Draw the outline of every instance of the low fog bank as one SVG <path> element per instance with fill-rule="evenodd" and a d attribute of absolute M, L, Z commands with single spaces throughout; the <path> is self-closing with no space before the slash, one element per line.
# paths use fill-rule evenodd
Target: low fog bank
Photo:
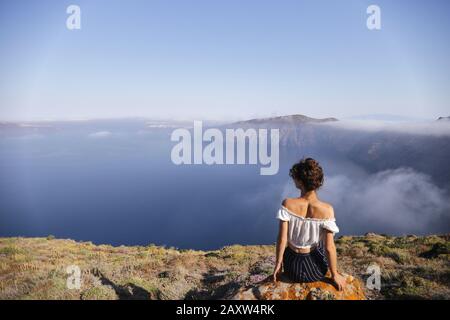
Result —
<path fill-rule="evenodd" d="M 424 121 L 397 121 L 363 120 L 342 120 L 340 121 L 323 123 L 318 125 L 350 130 L 361 131 L 376 133 L 384 132 L 389 133 L 408 134 L 415 135 L 440 137 L 445 136 L 450 137 L 450 121 L 446 120 Z"/>
<path fill-rule="evenodd" d="M 445 233 L 449 231 L 450 217 L 449 191 L 434 184 L 429 176 L 410 168 L 401 168 L 382 171 L 370 174 L 359 168 L 354 167 L 350 170 L 348 165 L 347 170 L 343 170 L 339 173 L 332 173 L 327 176 L 324 185 L 319 192 L 320 196 L 323 200 L 331 203 L 335 209 L 336 218 L 341 230 L 341 234 L 362 234 L 368 232 L 382 233 L 395 235 L 412 234 L 420 235 L 434 233 Z M 286 196 L 296 196 L 298 192 L 290 181 L 285 185 L 283 193 Z"/>

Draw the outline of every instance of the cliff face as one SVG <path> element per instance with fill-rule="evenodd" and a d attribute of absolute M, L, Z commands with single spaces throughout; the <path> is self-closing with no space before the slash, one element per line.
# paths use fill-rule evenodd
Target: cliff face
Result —
<path fill-rule="evenodd" d="M 418 237 L 414 236 L 394 237 L 370 234 L 362 237 L 342 237 L 336 241 L 339 260 L 339 269 L 348 275 L 349 288 L 343 292 L 336 292 L 330 284 L 320 283 L 305 285 L 281 282 L 276 285 L 263 281 L 272 273 L 274 261 L 274 246 L 231 246 L 212 251 L 181 250 L 156 246 L 115 247 L 107 245 L 95 245 L 89 242 L 79 242 L 49 238 L 0 238 L 0 299 L 228 299 L 232 298 L 251 299 L 257 298 L 270 299 L 286 298 L 291 299 L 399 299 L 405 298 L 422 299 L 450 299 L 450 262 L 449 257 L 450 235 Z M 368 277 L 367 266 L 376 264 L 381 270 L 381 290 L 371 290 L 365 286 Z M 68 266 L 77 266 L 81 272 L 79 288 L 68 289 Z"/>

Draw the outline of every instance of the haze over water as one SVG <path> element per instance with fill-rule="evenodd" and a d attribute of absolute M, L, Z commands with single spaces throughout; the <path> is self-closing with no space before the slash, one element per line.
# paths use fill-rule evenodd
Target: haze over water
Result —
<path fill-rule="evenodd" d="M 144 245 L 152 243 L 185 248 L 211 249 L 231 244 L 267 244 L 275 242 L 277 224 L 275 213 L 284 197 L 298 195 L 288 176 L 288 168 L 294 161 L 305 155 L 317 157 L 322 163 L 326 174 L 325 184 L 319 195 L 334 205 L 341 234 L 359 234 L 374 232 L 399 234 L 418 233 L 422 234 L 448 231 L 447 188 L 415 169 L 398 168 L 388 174 L 364 167 L 341 156 L 330 149 L 291 147 L 280 150 L 281 165 L 278 175 L 261 177 L 258 165 L 237 165 L 209 166 L 205 165 L 175 166 L 170 159 L 170 151 L 175 143 L 170 141 L 170 129 L 147 129 L 143 121 L 131 120 L 67 123 L 54 129 L 41 129 L 23 134 L 1 134 L 0 142 L 0 236 L 53 236 L 118 245 Z M 358 212 L 357 207 L 363 205 L 367 212 Z M 396 191 L 389 195 L 389 188 Z"/>

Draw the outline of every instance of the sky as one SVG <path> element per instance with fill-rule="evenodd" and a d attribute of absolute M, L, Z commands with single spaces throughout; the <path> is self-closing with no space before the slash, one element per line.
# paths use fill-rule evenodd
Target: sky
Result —
<path fill-rule="evenodd" d="M 167 119 L 212 119 L 217 120 L 240 119 L 299 113 L 314 117 L 333 117 L 342 118 L 370 114 L 393 114 L 408 117 L 432 119 L 449 115 L 450 87 L 450 2 L 445 0 L 415 1 L 409 0 L 381 1 L 345 0 L 341 1 L 191 0 L 137 1 L 95 0 L 47 1 L 1 0 L 0 5 L 0 120 L 24 120 L 144 117 Z M 70 30 L 66 28 L 67 6 L 75 4 L 81 8 L 81 30 Z M 368 30 L 366 8 L 373 3 L 381 8 L 381 30 Z"/>

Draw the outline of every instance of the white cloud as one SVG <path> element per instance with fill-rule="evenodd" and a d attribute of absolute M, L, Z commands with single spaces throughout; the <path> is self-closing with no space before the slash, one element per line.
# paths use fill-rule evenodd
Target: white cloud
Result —
<path fill-rule="evenodd" d="M 409 168 L 398 168 L 400 169 L 382 171 L 372 174 L 348 171 L 344 174 L 327 176 L 323 188 L 320 189 L 319 194 L 321 199 L 333 205 L 338 224 L 343 234 L 361 234 L 369 232 L 392 234 L 419 234 L 442 233 L 448 232 L 450 224 L 450 204 L 448 191 L 435 185 L 429 176 Z M 291 197 L 298 196 L 298 191 L 290 180 L 282 189 L 283 197 Z"/>
<path fill-rule="evenodd" d="M 113 134 L 109 131 L 100 131 L 93 133 L 89 134 L 89 137 L 94 138 L 105 138 L 110 136 Z"/>
<path fill-rule="evenodd" d="M 412 134 L 422 135 L 445 136 L 450 136 L 450 121 L 440 120 L 442 121 L 403 122 L 393 122 L 373 120 L 342 120 L 344 121 L 339 121 L 321 124 L 320 125 L 332 126 L 341 129 L 356 130 L 372 132 L 392 132 Z"/>
<path fill-rule="evenodd" d="M 408 168 L 393 169 L 362 177 L 353 177 L 341 175 L 330 176 L 320 194 L 335 207 L 336 215 L 341 222 L 347 224 L 347 230 L 361 230 L 377 232 L 401 234 L 406 233 L 414 233 L 443 232 L 449 228 L 447 224 L 450 219 L 450 205 L 447 192 L 433 184 L 430 177 Z"/>

